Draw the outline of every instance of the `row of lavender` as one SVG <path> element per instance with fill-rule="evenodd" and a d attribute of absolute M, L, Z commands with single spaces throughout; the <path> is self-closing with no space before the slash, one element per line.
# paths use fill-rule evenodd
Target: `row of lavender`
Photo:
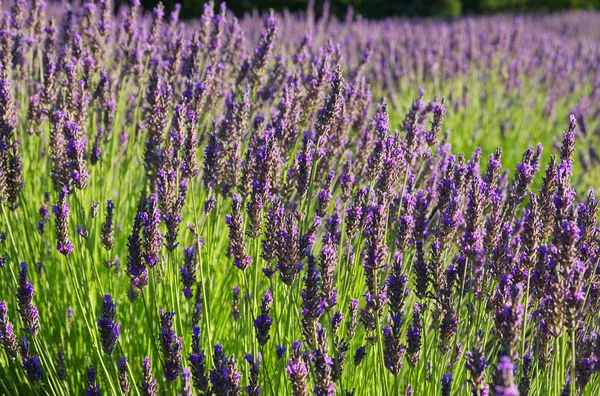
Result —
<path fill-rule="evenodd" d="M 235 19 L 223 6 L 215 12 L 210 3 L 199 21 L 180 22 L 177 8 L 167 17 L 161 5 L 145 16 L 136 2 L 113 17 L 109 0 L 71 9 L 63 4 L 18 0 L 5 13 L 0 26 L 0 193 L 2 200 L 0 338 L 0 393 L 13 394 L 172 394 L 402 394 L 595 394 L 600 388 L 600 339 L 597 333 L 599 307 L 597 200 L 592 192 L 576 194 L 574 186 L 588 180 L 574 159 L 578 123 L 582 142 L 596 123 L 600 85 L 597 14 L 515 18 L 499 17 L 453 21 L 365 21 L 351 15 L 343 22 L 323 16 L 285 14 Z M 439 88 L 473 80 L 506 96 L 525 96 L 534 88 L 549 118 L 559 103 L 574 109 L 556 155 L 542 167 L 542 146 L 526 148 L 512 172 L 503 167 L 502 150 L 455 155 L 443 125 L 462 107 L 468 112 L 484 110 L 470 103 L 468 84 L 455 98 L 426 100 L 421 89 L 395 130 L 385 101 L 374 100 L 371 92 L 382 93 L 397 107 L 405 106 L 399 93 L 423 81 Z M 591 147 L 583 147 L 584 170 L 600 163 Z M 502 103 L 506 111 L 522 111 L 516 103 Z"/>

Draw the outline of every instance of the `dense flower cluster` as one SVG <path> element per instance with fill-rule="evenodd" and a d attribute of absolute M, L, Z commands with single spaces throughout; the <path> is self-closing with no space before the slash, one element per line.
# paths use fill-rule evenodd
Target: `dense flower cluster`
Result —
<path fill-rule="evenodd" d="M 146 14 L 137 0 L 114 11 L 112 0 L 97 0 L 75 5 L 16 0 L 0 8 L 0 394 L 167 394 L 228 396 L 246 394 L 336 395 L 405 394 L 479 395 L 598 394 L 600 387 L 600 269 L 599 202 L 592 187 L 598 187 L 600 124 L 600 14 L 592 12 L 541 16 L 466 18 L 448 21 L 390 19 L 370 22 L 349 11 L 344 21 L 330 16 L 327 2 L 318 18 L 312 5 L 305 13 L 272 13 L 237 18 L 223 5 L 206 2 L 199 20 L 179 20 L 179 6 L 167 11 L 161 4 Z"/>

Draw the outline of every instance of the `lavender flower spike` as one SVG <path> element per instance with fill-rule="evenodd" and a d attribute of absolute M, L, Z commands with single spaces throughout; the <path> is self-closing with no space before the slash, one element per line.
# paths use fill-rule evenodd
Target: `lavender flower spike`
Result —
<path fill-rule="evenodd" d="M 33 285 L 27 276 L 28 269 L 26 263 L 22 261 L 19 282 L 19 286 L 17 290 L 17 297 L 19 308 L 19 312 L 25 326 L 23 330 L 32 336 L 36 336 L 40 329 L 39 320 L 39 314 L 37 308 L 33 303 L 34 289 Z"/>
<path fill-rule="evenodd" d="M 180 267 L 181 283 L 182 281 L 183 286 L 182 290 L 184 295 L 189 301 L 193 296 L 192 288 L 196 282 L 196 274 L 197 258 L 196 251 L 195 247 L 191 246 L 184 247 L 184 254 L 185 258 L 184 265 Z"/>
<path fill-rule="evenodd" d="M 57 250 L 65 256 L 72 252 L 73 246 L 69 236 L 68 223 L 68 219 L 70 207 L 67 201 L 68 193 L 68 189 L 63 186 L 58 204 L 53 206 L 53 211 L 56 218 L 56 228 Z"/>
<path fill-rule="evenodd" d="M 8 315 L 8 311 L 7 306 L 5 301 L 0 301 L 0 344 L 7 352 L 10 357 L 14 360 L 18 357 L 18 345 L 17 338 L 14 332 L 14 328 L 13 324 L 9 320 Z"/>
<path fill-rule="evenodd" d="M 158 200 L 156 194 L 151 194 L 147 203 L 146 212 L 142 213 L 142 218 L 144 225 L 144 245 L 145 251 L 144 258 L 148 266 L 152 267 L 159 262 L 159 251 L 162 246 L 162 235 L 158 229 L 160 222 L 160 212 L 158 208 Z"/>
<path fill-rule="evenodd" d="M 234 259 L 234 265 L 243 271 L 251 264 L 251 257 L 246 252 L 246 247 L 244 239 L 243 222 L 241 211 L 242 203 L 241 195 L 235 194 L 232 197 L 232 214 L 226 216 L 226 222 L 229 228 L 229 235 L 230 239 L 229 246 L 229 251 Z"/>
<path fill-rule="evenodd" d="M 175 332 L 173 329 L 173 320 L 175 315 L 175 311 L 167 312 L 161 308 L 160 315 L 161 329 L 160 340 L 165 362 L 164 366 L 166 381 L 173 381 L 178 378 L 181 371 L 181 355 L 183 344 L 183 340 L 181 337 L 177 337 Z"/>
<path fill-rule="evenodd" d="M 269 290 L 264 292 L 261 310 L 261 314 L 257 316 L 254 322 L 254 326 L 256 331 L 256 336 L 258 341 L 261 346 L 265 345 L 270 338 L 269 332 L 272 325 L 273 321 L 269 313 L 270 309 L 273 299 L 271 291 Z"/>
<path fill-rule="evenodd" d="M 119 359 L 119 385 L 122 393 L 124 394 L 128 394 L 130 389 L 130 385 L 128 377 L 128 371 L 127 360 L 124 356 Z"/>
<path fill-rule="evenodd" d="M 105 221 L 102 227 L 102 243 L 106 250 L 112 249 L 114 242 L 114 230 L 113 219 L 115 206 L 112 200 L 107 200 L 107 211 Z"/>
<path fill-rule="evenodd" d="M 96 378 L 96 374 L 95 370 L 93 366 L 89 366 L 87 375 L 88 379 L 88 383 L 86 391 L 86 396 L 101 396 L 102 394 L 100 386 L 97 382 Z"/>
<path fill-rule="evenodd" d="M 120 323 L 115 322 L 116 310 L 116 306 L 111 297 L 110 294 L 105 294 L 102 309 L 102 314 L 98 321 L 98 325 L 101 343 L 104 353 L 111 355 L 114 349 L 116 342 L 120 335 Z"/>
<path fill-rule="evenodd" d="M 293 396 L 308 396 L 309 394 L 308 390 L 307 379 L 309 372 L 306 364 L 301 355 L 301 341 L 298 340 L 293 343 L 292 348 L 292 355 L 286 367 L 286 372 L 292 385 Z"/>
<path fill-rule="evenodd" d="M 513 376 L 515 367 L 508 356 L 502 356 L 499 360 L 496 370 L 496 375 L 494 379 L 494 390 L 496 396 L 518 396 L 519 392 L 517 387 L 514 382 Z"/>
<path fill-rule="evenodd" d="M 142 364 L 142 382 L 140 386 L 140 393 L 144 396 L 158 396 L 157 386 L 157 381 L 153 378 L 152 374 L 151 363 L 149 357 L 146 357 Z"/>

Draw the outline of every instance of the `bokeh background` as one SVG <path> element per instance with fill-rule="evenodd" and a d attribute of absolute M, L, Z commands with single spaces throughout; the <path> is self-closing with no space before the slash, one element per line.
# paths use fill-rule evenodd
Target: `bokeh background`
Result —
<path fill-rule="evenodd" d="M 350 5 L 356 13 L 369 18 L 382 18 L 394 15 L 401 16 L 432 16 L 451 17 L 463 15 L 489 14 L 499 12 L 554 12 L 569 9 L 600 9 L 600 0 L 432 0 L 428 1 L 418 0 L 331 0 L 329 5 L 331 14 L 341 17 L 345 15 Z M 228 8 L 239 16 L 256 10 L 261 11 L 271 8 L 280 11 L 286 9 L 291 11 L 306 10 L 309 4 L 309 0 L 234 0 L 226 2 Z M 166 9 L 171 9 L 176 3 L 180 3 L 182 7 L 181 17 L 186 18 L 200 16 L 205 1 L 199 0 L 163 0 Z M 151 9 L 160 1 L 156 0 L 141 0 L 142 5 L 147 9 Z M 314 5 L 315 12 L 321 12 L 325 3 L 321 0 L 315 0 Z M 115 0 L 116 6 L 129 2 L 126 0 Z"/>

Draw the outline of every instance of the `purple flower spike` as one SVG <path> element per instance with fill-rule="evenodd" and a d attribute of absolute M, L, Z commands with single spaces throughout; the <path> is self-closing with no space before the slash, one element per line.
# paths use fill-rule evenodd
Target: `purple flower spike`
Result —
<path fill-rule="evenodd" d="M 234 259 L 234 265 L 243 271 L 251 264 L 251 257 L 246 252 L 246 245 L 244 239 L 243 221 L 241 211 L 242 203 L 242 199 L 240 195 L 234 194 L 232 198 L 232 214 L 226 216 L 226 222 L 229 228 L 229 235 L 230 239 L 229 244 L 229 251 Z"/>
<path fill-rule="evenodd" d="M 140 387 L 140 393 L 144 396 L 158 396 L 157 386 L 157 381 L 153 378 L 152 373 L 151 363 L 149 357 L 146 357 L 142 364 L 142 381 Z"/>
<path fill-rule="evenodd" d="M 146 264 L 151 268 L 159 262 L 159 251 L 162 246 L 162 236 L 159 230 L 160 218 L 160 211 L 158 208 L 157 194 L 151 194 L 147 202 L 146 212 L 142 213 L 141 218 L 144 225 L 144 246 L 145 250 L 144 257 Z"/>
<path fill-rule="evenodd" d="M 128 394 L 130 389 L 130 385 L 128 375 L 128 369 L 127 360 L 125 357 L 121 357 L 118 364 L 119 366 L 119 385 L 121 390 L 123 394 Z"/>
<path fill-rule="evenodd" d="M 184 295 L 189 301 L 193 296 L 192 288 L 196 282 L 196 274 L 197 258 L 196 251 L 195 247 L 191 246 L 184 247 L 184 254 L 185 258 L 184 265 L 180 267 L 180 271 L 181 279 L 183 286 L 182 290 Z"/>
<path fill-rule="evenodd" d="M 450 396 L 451 392 L 451 388 L 452 382 L 453 379 L 451 374 L 449 373 L 444 373 L 441 380 L 442 386 L 442 396 Z"/>
<path fill-rule="evenodd" d="M 36 336 L 40 330 L 39 319 L 39 314 L 37 308 L 33 303 L 34 289 L 33 285 L 27 275 L 28 269 L 26 263 L 22 261 L 19 280 L 19 286 L 17 290 L 17 298 L 21 317 L 25 326 L 23 330 L 32 336 Z"/>
<path fill-rule="evenodd" d="M 273 323 L 273 320 L 269 314 L 271 305 L 273 301 L 272 292 L 268 290 L 264 292 L 261 309 L 261 314 L 257 316 L 254 322 L 254 326 L 256 331 L 256 336 L 258 341 L 261 346 L 265 345 L 270 338 L 269 332 L 271 327 Z"/>
<path fill-rule="evenodd" d="M 164 367 L 166 380 L 171 382 L 177 379 L 181 371 L 181 354 L 183 346 L 183 339 L 176 336 L 175 330 L 173 330 L 174 311 L 168 312 L 161 308 L 160 313 L 161 330 L 159 339 L 160 340 L 165 362 Z"/>
<path fill-rule="evenodd" d="M 59 252 L 66 256 L 73 251 L 73 245 L 70 240 L 68 228 L 68 219 L 70 207 L 67 201 L 68 195 L 68 191 L 66 187 L 63 187 L 58 204 L 53 206 L 53 210 L 56 220 L 56 230 L 57 248 Z"/>
<path fill-rule="evenodd" d="M 308 390 L 307 379 L 309 371 L 301 353 L 301 341 L 298 340 L 293 343 L 292 348 L 292 357 L 290 358 L 286 367 L 286 371 L 291 383 L 294 396 L 295 395 L 309 395 Z"/>
<path fill-rule="evenodd" d="M 241 377 L 241 373 L 237 371 L 237 365 L 234 357 L 228 358 L 222 345 L 218 344 L 214 346 L 213 363 L 215 368 L 210 371 L 210 381 L 212 385 L 213 392 L 216 394 L 229 395 L 239 394 L 240 390 L 239 382 Z"/>
<path fill-rule="evenodd" d="M 86 396 L 101 396 L 102 394 L 100 386 L 97 382 L 96 378 L 96 374 L 95 370 L 93 366 L 89 366 L 87 375 L 88 379 L 88 382 L 86 392 Z"/>
<path fill-rule="evenodd" d="M 250 396 L 258 396 L 261 392 L 261 387 L 259 386 L 259 382 L 260 366 L 262 361 L 262 357 L 260 353 L 258 353 L 256 360 L 253 355 L 249 354 L 245 354 L 245 360 L 251 365 L 249 379 L 249 384 L 245 388 L 246 394 Z"/>
<path fill-rule="evenodd" d="M 495 395 L 500 396 L 519 396 L 519 391 L 517 387 L 514 383 L 514 379 L 513 379 L 515 367 L 508 356 L 502 356 L 499 360 L 496 370 L 496 374 L 494 380 L 494 387 Z"/>
<path fill-rule="evenodd" d="M 115 322 L 116 310 L 116 306 L 109 293 L 104 296 L 101 316 L 98 320 L 98 325 L 103 352 L 111 356 L 116 343 L 120 335 L 120 322 Z"/>
<path fill-rule="evenodd" d="M 9 321 L 8 314 L 8 309 L 5 301 L 0 301 L 0 344 L 6 351 L 10 357 L 14 360 L 18 357 L 18 343 L 17 338 L 14 332 L 14 325 Z"/>

